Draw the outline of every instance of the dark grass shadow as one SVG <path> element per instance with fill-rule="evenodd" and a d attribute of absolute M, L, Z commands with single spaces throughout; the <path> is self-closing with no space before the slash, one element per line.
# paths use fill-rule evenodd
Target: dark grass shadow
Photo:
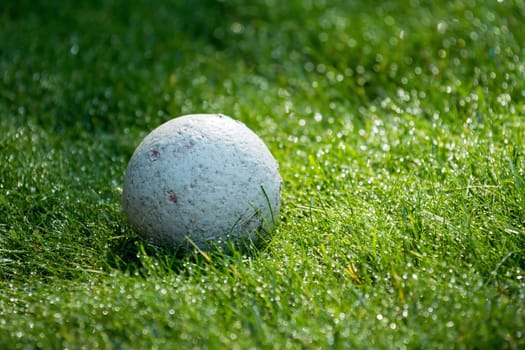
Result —
<path fill-rule="evenodd" d="M 270 236 L 266 233 L 256 241 L 237 241 L 219 245 L 210 245 L 204 250 L 189 242 L 183 247 L 176 249 L 171 249 L 155 245 L 127 228 L 118 228 L 110 242 L 107 257 L 107 263 L 110 269 L 116 269 L 132 276 L 138 276 L 147 277 L 153 275 L 164 275 L 172 273 L 183 274 L 187 271 L 189 266 L 199 266 L 201 271 L 219 269 L 227 263 L 233 260 L 243 260 L 249 258 L 258 258 L 270 245 Z"/>
<path fill-rule="evenodd" d="M 110 241 L 107 256 L 107 262 L 110 268 L 119 270 L 132 275 L 146 275 L 150 274 L 152 270 L 157 270 L 161 268 L 167 271 L 180 272 L 187 258 L 183 251 L 179 250 L 168 249 L 154 245 L 142 237 L 128 230 L 125 232 L 116 234 Z"/>

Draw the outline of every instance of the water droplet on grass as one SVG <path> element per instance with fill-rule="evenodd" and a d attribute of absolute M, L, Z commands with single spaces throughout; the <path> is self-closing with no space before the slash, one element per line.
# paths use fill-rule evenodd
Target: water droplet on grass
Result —
<path fill-rule="evenodd" d="M 79 45 L 77 44 L 73 44 L 70 49 L 70 54 L 73 55 L 77 55 L 79 52 Z"/>

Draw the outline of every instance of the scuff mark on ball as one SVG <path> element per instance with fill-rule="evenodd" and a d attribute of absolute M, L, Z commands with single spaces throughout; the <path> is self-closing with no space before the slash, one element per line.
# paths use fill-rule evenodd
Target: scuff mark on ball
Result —
<path fill-rule="evenodd" d="M 178 199 L 177 195 L 176 195 L 175 191 L 171 190 L 168 190 L 167 192 L 169 201 L 174 202 L 172 203 L 177 203 Z"/>
<path fill-rule="evenodd" d="M 195 144 L 195 141 L 191 139 L 187 141 L 184 145 L 184 149 L 187 150 L 191 149 Z"/>
<path fill-rule="evenodd" d="M 157 149 L 153 149 L 148 152 L 148 158 L 150 162 L 152 162 L 157 161 L 160 157 L 160 153 Z"/>

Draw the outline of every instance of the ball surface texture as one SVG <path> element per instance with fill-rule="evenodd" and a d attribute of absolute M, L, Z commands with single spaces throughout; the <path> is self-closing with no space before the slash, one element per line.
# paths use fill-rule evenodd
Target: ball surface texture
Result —
<path fill-rule="evenodd" d="M 122 198 L 122 209 L 133 229 L 156 244 L 170 248 L 181 248 L 195 246 L 205 250 L 213 245 L 222 245 L 230 241 L 249 240 L 258 241 L 260 234 L 271 231 L 279 214 L 281 198 L 280 194 L 282 182 L 277 163 L 267 147 L 259 137 L 241 122 L 220 114 L 194 114 L 175 118 L 161 125 L 146 136 L 136 149 L 130 160 L 125 174 Z"/>

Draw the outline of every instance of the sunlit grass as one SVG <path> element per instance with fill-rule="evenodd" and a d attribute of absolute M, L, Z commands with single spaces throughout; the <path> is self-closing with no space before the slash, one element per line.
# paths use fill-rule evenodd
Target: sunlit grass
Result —
<path fill-rule="evenodd" d="M 525 291 L 523 280 L 525 265 L 525 106 L 523 1 L 453 1 L 440 4 L 416 1 L 358 2 L 337 1 L 211 1 L 166 3 L 98 1 L 96 6 L 50 1 L 0 4 L 0 330 L 0 348 L 377 348 L 521 348 L 525 346 Z M 284 181 L 283 202 L 279 225 L 266 245 L 242 252 L 177 255 L 146 244 L 132 233 L 119 210 L 123 172 L 136 145 L 151 129 L 174 116 L 201 112 L 220 112 L 242 120 L 264 140 L 278 160 Z"/>

